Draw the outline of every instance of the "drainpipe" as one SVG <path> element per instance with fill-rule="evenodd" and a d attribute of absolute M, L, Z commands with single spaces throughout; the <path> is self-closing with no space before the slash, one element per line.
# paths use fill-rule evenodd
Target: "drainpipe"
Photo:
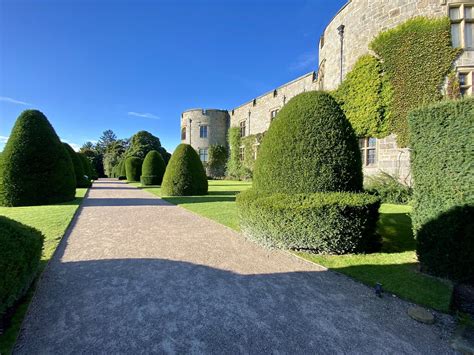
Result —
<path fill-rule="evenodd" d="M 343 66 L 344 46 L 344 31 L 345 27 L 344 25 L 340 25 L 337 29 L 340 37 L 340 83 L 342 83 L 343 79 Z"/>
<path fill-rule="evenodd" d="M 191 125 L 192 123 L 192 119 L 189 119 L 189 126 L 188 124 L 189 128 L 189 144 L 191 145 L 192 140 L 191 139 L 192 129 Z"/>

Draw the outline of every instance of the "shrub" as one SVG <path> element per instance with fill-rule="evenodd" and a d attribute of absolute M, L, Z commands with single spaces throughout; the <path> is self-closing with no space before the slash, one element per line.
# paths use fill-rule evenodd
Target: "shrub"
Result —
<path fill-rule="evenodd" d="M 127 181 L 132 182 L 139 182 L 140 180 L 142 165 L 142 161 L 140 158 L 134 157 L 130 157 L 126 159 L 124 164 L 125 166 L 126 173 L 126 177 Z"/>
<path fill-rule="evenodd" d="M 331 191 L 349 191 L 354 192 L 362 190 L 362 172 L 361 159 L 357 139 L 351 126 L 337 103 L 332 96 L 323 92 L 312 91 L 300 94 L 289 101 L 278 114 L 278 118 L 273 121 L 262 142 L 255 165 L 253 185 L 256 190 L 263 192 L 304 193 Z"/>
<path fill-rule="evenodd" d="M 378 198 L 367 194 L 342 192 L 326 193 L 298 194 L 291 195 L 280 193 L 271 194 L 261 193 L 251 189 L 237 195 L 237 203 L 239 210 L 242 231 L 248 238 L 264 244 L 271 247 L 308 250 L 320 253 L 338 254 L 373 251 L 380 247 L 380 239 L 375 233 L 380 203 Z"/>
<path fill-rule="evenodd" d="M 42 234 L 37 230 L 0 215 L 0 311 L 0 320 L 5 314 L 6 310 L 12 307 L 25 294 L 35 277 L 39 266 L 44 238 Z"/>
<path fill-rule="evenodd" d="M 195 150 L 189 144 L 180 144 L 173 153 L 165 172 L 161 188 L 162 194 L 164 196 L 179 196 L 202 195 L 207 194 L 208 190 L 208 182 L 204 168 Z"/>
<path fill-rule="evenodd" d="M 36 110 L 26 110 L 17 119 L 3 153 L 3 160 L 0 178 L 0 205 L 9 206 L 17 206 L 49 204 L 73 200 L 75 195 L 76 185 L 74 169 L 71 159 L 66 149 L 60 141 L 52 126 L 41 112 Z"/>
<path fill-rule="evenodd" d="M 441 92 L 447 75 L 451 69 L 453 63 L 461 50 L 452 48 L 449 18 L 434 19 L 419 17 L 409 20 L 394 28 L 380 34 L 371 42 L 370 47 L 381 60 L 384 72 L 393 89 L 393 97 L 390 109 L 391 113 L 389 125 L 389 132 L 397 134 L 398 146 L 403 147 L 408 145 L 409 136 L 408 125 L 408 112 L 424 104 L 435 102 L 442 98 Z"/>
<path fill-rule="evenodd" d="M 407 204 L 411 200 L 412 194 L 412 188 L 402 183 L 395 177 L 385 172 L 381 172 L 380 174 L 367 177 L 367 180 L 365 186 L 365 191 L 370 194 L 375 195 L 379 197 L 383 203 L 402 204 Z"/>
<path fill-rule="evenodd" d="M 378 59 L 371 55 L 364 55 L 358 59 L 353 68 L 347 75 L 343 82 L 334 93 L 334 95 L 358 136 L 363 137 L 383 137 L 387 135 L 387 122 L 389 118 L 389 109 L 392 93 L 391 86 L 387 79 L 383 74 L 382 65 Z"/>
<path fill-rule="evenodd" d="M 141 185 L 161 185 L 163 177 L 165 170 L 165 163 L 162 157 L 158 151 L 150 151 L 146 156 L 142 166 Z"/>
<path fill-rule="evenodd" d="M 474 128 L 473 124 L 474 110 L 474 99 L 448 101 L 415 110 L 410 116 L 410 144 L 412 148 L 411 163 L 414 185 L 414 210 L 412 216 L 414 232 L 417 240 L 417 254 L 423 269 L 436 275 L 449 277 L 456 280 L 467 280 L 474 281 L 474 217 L 473 213 L 474 199 L 472 167 L 474 162 Z"/>
<path fill-rule="evenodd" d="M 83 165 L 78 155 L 69 144 L 65 143 L 63 143 L 64 146 L 68 152 L 72 162 L 75 174 L 76 182 L 76 187 L 81 188 L 86 188 L 91 186 L 91 184 L 89 180 L 85 178 L 85 174 L 83 169 Z"/>
<path fill-rule="evenodd" d="M 93 174 L 94 176 L 92 165 L 90 161 L 84 154 L 80 153 L 76 153 L 82 164 L 83 169 L 88 181 L 92 180 Z"/>

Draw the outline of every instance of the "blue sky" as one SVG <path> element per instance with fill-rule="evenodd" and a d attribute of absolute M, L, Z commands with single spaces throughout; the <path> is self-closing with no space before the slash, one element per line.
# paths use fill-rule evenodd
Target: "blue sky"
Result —
<path fill-rule="evenodd" d="M 182 111 L 196 107 L 229 109 L 255 97 L 301 75 L 317 68 L 317 44 L 324 27 L 346 0 L 221 1 L 82 0 L 0 0 L 0 151 L 16 119 L 24 109 L 35 108 L 44 112 L 62 139 L 80 147 L 84 142 L 97 140 L 104 130 L 111 129 L 122 139 L 140 130 L 147 130 L 159 137 L 166 148 L 171 152 L 179 142 L 179 119 Z"/>

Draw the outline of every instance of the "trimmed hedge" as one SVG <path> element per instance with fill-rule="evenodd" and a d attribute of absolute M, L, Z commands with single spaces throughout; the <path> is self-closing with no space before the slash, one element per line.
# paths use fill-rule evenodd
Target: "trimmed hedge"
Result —
<path fill-rule="evenodd" d="M 127 181 L 132 182 L 139 182 L 140 180 L 142 165 L 142 161 L 140 158 L 134 157 L 130 157 L 125 160 L 126 177 Z"/>
<path fill-rule="evenodd" d="M 381 60 L 384 72 L 393 89 L 393 97 L 390 109 L 391 113 L 389 125 L 389 131 L 396 134 L 399 147 L 406 147 L 409 141 L 408 116 L 410 111 L 424 104 L 439 101 L 442 97 L 441 90 L 456 58 L 461 51 L 452 47 L 450 28 L 450 21 L 448 17 L 436 19 L 421 17 L 411 19 L 392 29 L 381 33 L 371 42 L 370 47 Z"/>
<path fill-rule="evenodd" d="M 0 205 L 7 206 L 19 206 L 51 204 L 73 200 L 75 196 L 76 186 L 75 174 L 71 158 L 51 125 L 42 112 L 35 110 L 26 110 L 18 118 L 13 128 L 3 153 L 2 166 L 0 170 Z"/>
<path fill-rule="evenodd" d="M 93 170 L 93 167 L 91 162 L 84 153 L 76 153 L 80 160 L 82 164 L 83 169 L 88 181 L 92 180 L 95 174 Z"/>
<path fill-rule="evenodd" d="M 208 183 L 205 171 L 197 153 L 189 144 L 180 144 L 173 153 L 166 169 L 161 187 L 162 196 L 182 196 L 203 195 L 208 193 Z"/>
<path fill-rule="evenodd" d="M 474 99 L 466 99 L 458 101 L 447 101 L 413 111 L 409 118 L 410 128 L 411 164 L 414 183 L 414 209 L 412 215 L 413 227 L 417 242 L 417 254 L 423 269 L 430 273 L 451 278 L 455 280 L 474 282 L 474 189 L 473 167 L 474 163 Z"/>
<path fill-rule="evenodd" d="M 374 137 L 381 138 L 388 135 L 388 130 L 389 110 L 392 94 L 391 86 L 385 75 L 383 75 L 382 65 L 378 59 L 371 55 L 363 55 L 358 59 L 353 68 L 347 75 L 343 82 L 333 94 L 359 137 Z"/>
<path fill-rule="evenodd" d="M 42 251 L 44 236 L 37 230 L 0 215 L 0 310 L 0 321 L 5 315 L 6 311 L 13 306 L 21 299 L 29 288 L 37 273 Z"/>
<path fill-rule="evenodd" d="M 143 162 L 141 179 L 140 180 L 142 185 L 161 185 L 164 173 L 166 168 L 165 163 L 161 155 L 158 151 L 153 150 L 148 152 Z"/>
<path fill-rule="evenodd" d="M 381 199 L 382 203 L 399 204 L 406 204 L 410 202 L 414 190 L 409 186 L 403 184 L 396 177 L 384 172 L 380 173 L 372 176 L 367 176 L 364 188 L 367 193 L 378 196 Z"/>
<path fill-rule="evenodd" d="M 79 156 L 78 155 L 69 144 L 63 142 L 63 144 L 66 149 L 67 150 L 72 161 L 75 174 L 76 182 L 76 187 L 81 188 L 87 188 L 91 186 L 91 182 L 87 179 L 84 177 L 85 173 L 83 168 L 83 164 Z"/>
<path fill-rule="evenodd" d="M 363 180 L 361 158 L 357 139 L 352 127 L 334 98 L 329 93 L 314 91 L 298 94 L 288 102 L 278 114 L 278 118 L 273 121 L 262 142 L 255 165 L 253 185 L 256 190 L 263 192 L 302 193 L 308 193 L 330 191 L 347 191 L 354 192 L 361 191 Z"/>
<path fill-rule="evenodd" d="M 375 233 L 380 203 L 378 198 L 369 194 L 344 192 L 301 194 L 292 195 L 280 193 L 271 194 L 261 193 L 251 189 L 237 195 L 237 204 L 239 208 L 240 225 L 243 232 L 248 238 L 271 247 L 305 250 L 328 254 L 339 254 L 376 251 L 380 246 L 380 239 Z"/>

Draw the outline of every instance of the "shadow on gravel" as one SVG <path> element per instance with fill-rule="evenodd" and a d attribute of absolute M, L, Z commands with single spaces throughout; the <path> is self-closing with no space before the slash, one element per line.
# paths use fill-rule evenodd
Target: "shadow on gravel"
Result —
<path fill-rule="evenodd" d="M 88 197 L 83 205 L 84 208 L 90 207 L 105 206 L 109 207 L 114 206 L 130 206 L 128 207 L 137 206 L 168 206 L 170 204 L 158 198 L 92 198 Z"/>
<path fill-rule="evenodd" d="M 241 274 L 192 263 L 160 259 L 118 259 L 110 260 L 51 263 L 47 276 L 43 279 L 16 349 L 16 353 L 133 353 L 140 352 L 169 353 L 327 353 L 356 351 L 362 353 L 382 352 L 413 353 L 422 349 L 428 353 L 436 350 L 445 353 L 447 348 L 431 326 L 416 323 L 405 315 L 403 305 L 391 298 L 379 299 L 363 286 L 329 272 L 295 272 L 260 274 Z"/>

